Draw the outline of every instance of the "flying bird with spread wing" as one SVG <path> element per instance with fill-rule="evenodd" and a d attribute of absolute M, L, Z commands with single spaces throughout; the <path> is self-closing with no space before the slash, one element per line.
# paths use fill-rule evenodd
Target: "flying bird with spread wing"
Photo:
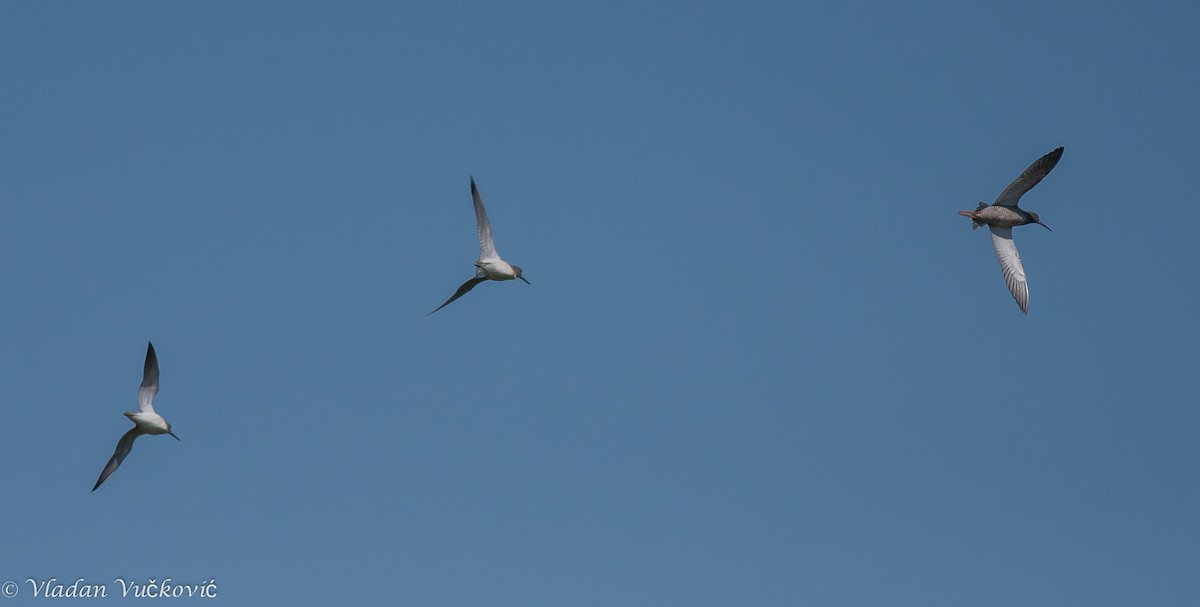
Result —
<path fill-rule="evenodd" d="M 131 451 L 135 439 L 144 434 L 156 435 L 167 434 L 179 440 L 172 430 L 172 425 L 154 410 L 153 400 L 159 389 L 159 368 L 156 353 L 152 343 L 148 342 L 148 347 L 144 365 L 143 380 L 138 391 L 139 411 L 123 413 L 136 425 L 120 438 L 114 453 L 104 468 L 92 490 L 93 492 L 113 474 Z"/>
<path fill-rule="evenodd" d="M 1022 196 L 1041 181 L 1058 163 L 1064 151 L 1064 147 L 1059 147 L 1034 162 L 1000 194 L 994 203 L 990 205 L 980 202 L 976 210 L 958 212 L 963 216 L 972 219 L 972 230 L 987 224 L 991 232 L 993 245 L 1007 285 L 1013 297 L 1023 313 L 1028 313 L 1029 295 L 1025 272 L 1017 249 L 1012 239 L 1012 227 L 1036 223 L 1050 230 L 1040 219 L 1037 213 L 1024 211 L 1017 206 Z"/>
<path fill-rule="evenodd" d="M 521 267 L 509 263 L 500 257 L 494 245 L 491 226 L 483 202 L 472 176 L 470 184 L 477 224 L 477 228 L 480 245 L 480 255 L 475 264 L 476 276 L 462 284 L 452 296 L 427 316 L 434 313 L 461 297 L 481 283 L 488 280 L 501 281 L 519 279 L 530 285 L 530 282 L 524 278 Z"/>

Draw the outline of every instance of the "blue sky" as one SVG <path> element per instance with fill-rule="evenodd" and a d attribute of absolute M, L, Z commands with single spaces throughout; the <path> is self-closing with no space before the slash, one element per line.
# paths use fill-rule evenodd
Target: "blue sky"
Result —
<path fill-rule="evenodd" d="M 1198 8 L 1186 3 L 700 3 L 127 3 L 45 2 L 0 4 L 0 389 L 6 498 L 0 501 L 0 579 L 19 582 L 17 604 L 32 602 L 27 578 L 114 584 L 114 578 L 216 583 L 225 604 L 586 605 L 1179 605 L 1200 603 L 1198 304 L 1200 280 L 1192 221 L 1199 161 Z M 955 213 L 992 199 L 1031 162 L 1061 144 L 1064 159 L 1022 202 L 1055 230 L 1015 229 L 1032 293 L 1028 317 L 1009 297 L 987 236 Z M 182 440 L 146 436 L 104 487 L 88 492 L 129 422 L 147 340 L 155 342 L 163 373 L 156 405 Z M 467 177 L 474 176 L 487 203 L 499 251 L 533 282 L 486 283 L 432 317 L 425 316 L 472 274 L 477 250 Z"/>

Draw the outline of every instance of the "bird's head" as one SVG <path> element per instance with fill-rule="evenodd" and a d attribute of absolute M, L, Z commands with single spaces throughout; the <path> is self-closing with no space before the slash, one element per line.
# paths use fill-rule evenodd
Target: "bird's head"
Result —
<path fill-rule="evenodd" d="M 1041 221 L 1037 213 L 1031 212 L 1029 213 L 1033 220 L 1033 221 L 1051 231 L 1052 231 L 1048 226 Z"/>
<path fill-rule="evenodd" d="M 518 278 L 527 284 L 531 284 L 528 280 L 523 277 L 523 273 L 522 269 L 518 266 L 512 265 L 513 270 L 515 274 L 516 278 Z"/>
<path fill-rule="evenodd" d="M 167 433 L 173 437 L 176 438 L 177 441 L 180 440 L 179 437 L 174 434 L 171 425 L 168 421 L 167 426 Z"/>

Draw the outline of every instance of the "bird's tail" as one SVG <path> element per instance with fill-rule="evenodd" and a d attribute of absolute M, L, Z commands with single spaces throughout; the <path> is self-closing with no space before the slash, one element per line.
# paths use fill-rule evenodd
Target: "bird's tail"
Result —
<path fill-rule="evenodd" d="M 960 211 L 959 215 L 973 219 L 972 220 L 972 230 L 979 228 L 983 223 L 978 220 L 978 213 L 989 205 L 986 204 L 981 201 L 975 211 Z"/>

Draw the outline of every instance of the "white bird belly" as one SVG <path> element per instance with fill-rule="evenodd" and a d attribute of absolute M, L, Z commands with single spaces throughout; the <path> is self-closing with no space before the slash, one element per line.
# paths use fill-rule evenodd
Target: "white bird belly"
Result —
<path fill-rule="evenodd" d="M 128 412 L 124 414 L 131 420 L 145 433 L 155 435 L 169 433 L 169 428 L 164 418 L 155 413 L 141 412 Z"/>
<path fill-rule="evenodd" d="M 494 260 L 480 261 L 475 264 L 490 280 L 510 280 L 516 278 L 516 273 L 510 264 L 500 259 Z"/>

